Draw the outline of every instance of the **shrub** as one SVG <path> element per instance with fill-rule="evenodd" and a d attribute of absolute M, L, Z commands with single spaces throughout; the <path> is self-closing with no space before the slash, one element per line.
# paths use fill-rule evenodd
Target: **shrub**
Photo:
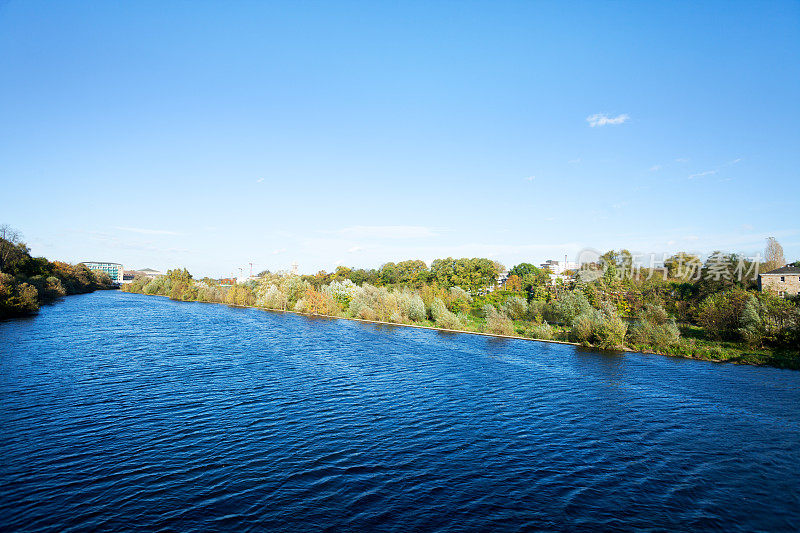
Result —
<path fill-rule="evenodd" d="M 329 295 L 339 303 L 342 308 L 347 308 L 355 295 L 360 292 L 360 288 L 352 281 L 348 279 L 341 281 L 335 280 L 328 285 L 322 288 L 322 292 Z"/>
<path fill-rule="evenodd" d="M 528 317 L 535 322 L 542 323 L 547 312 L 548 305 L 545 301 L 541 300 L 533 299 L 528 305 Z"/>
<path fill-rule="evenodd" d="M 601 311 L 593 309 L 577 316 L 573 321 L 571 333 L 572 339 L 578 342 L 596 345 L 602 348 L 611 349 L 619 349 L 624 347 L 624 341 L 627 330 L 627 323 L 617 315 L 613 308 L 607 306 Z"/>
<path fill-rule="evenodd" d="M 419 295 L 415 294 L 411 298 L 411 303 L 408 312 L 408 317 L 413 321 L 421 321 L 425 319 L 426 311 L 424 303 L 422 299 Z"/>
<path fill-rule="evenodd" d="M 711 338 L 718 339 L 733 338 L 737 337 L 742 326 L 742 317 L 750 296 L 747 292 L 740 288 L 733 288 L 725 291 L 713 294 L 707 297 L 702 301 L 698 310 L 698 321 Z"/>
<path fill-rule="evenodd" d="M 225 295 L 224 302 L 230 305 L 252 306 L 255 302 L 255 297 L 251 289 L 245 285 L 235 284 L 229 288 Z"/>
<path fill-rule="evenodd" d="M 431 307 L 431 313 L 436 326 L 445 329 L 461 329 L 462 326 L 460 321 L 456 315 L 447 309 L 444 303 L 440 298 L 436 297 L 433 301 Z"/>
<path fill-rule="evenodd" d="M 584 293 L 580 291 L 571 291 L 565 293 L 557 300 L 553 302 L 550 307 L 551 316 L 547 318 L 566 324 L 570 324 L 580 315 L 590 313 L 593 309 Z"/>
<path fill-rule="evenodd" d="M 660 351 L 665 351 L 678 342 L 680 336 L 680 332 L 674 321 L 668 315 L 663 306 L 656 304 L 647 304 L 639 313 L 629 333 L 629 340 L 635 344 L 648 346 Z"/>
<path fill-rule="evenodd" d="M 513 322 L 508 318 L 493 308 L 486 317 L 485 330 L 487 332 L 500 335 L 513 335 L 515 332 Z"/>
<path fill-rule="evenodd" d="M 311 287 L 311 284 L 303 280 L 300 276 L 292 275 L 280 277 L 279 280 L 279 287 L 282 293 L 286 295 L 287 303 L 287 307 L 293 308 L 298 300 L 304 297 L 307 289 Z"/>
<path fill-rule="evenodd" d="M 303 302 L 303 312 L 314 314 L 329 315 L 337 316 L 341 310 L 338 303 L 330 293 L 317 291 L 310 287 L 306 291 L 305 297 L 301 299 Z"/>
<path fill-rule="evenodd" d="M 503 305 L 503 311 L 505 315 L 512 319 L 517 320 L 523 319 L 527 313 L 528 307 L 526 300 L 518 296 L 513 296 L 507 300 Z"/>
<path fill-rule="evenodd" d="M 60 279 L 54 276 L 46 277 L 45 283 L 46 291 L 49 298 L 53 299 L 67 295 L 66 294 L 66 289 L 64 288 Z"/>
<path fill-rule="evenodd" d="M 472 298 L 466 291 L 459 287 L 455 286 L 450 288 L 448 301 L 446 303 L 446 307 L 453 312 L 465 312 L 469 311 Z"/>
<path fill-rule="evenodd" d="M 408 320 L 417 322 L 425 319 L 425 307 L 422 298 L 417 294 L 405 288 L 404 290 L 394 293 L 403 321 Z"/>
<path fill-rule="evenodd" d="M 350 303 L 350 313 L 352 316 L 369 320 L 374 320 L 392 322 L 402 322 L 402 314 L 399 307 L 397 298 L 384 287 L 379 288 L 368 284 L 364 284 L 359 292 L 356 293 Z"/>
<path fill-rule="evenodd" d="M 286 295 L 275 285 L 269 285 L 268 287 L 261 289 L 257 298 L 256 305 L 270 309 L 283 310 L 287 309 L 288 299 Z"/>
<path fill-rule="evenodd" d="M 534 324 L 527 332 L 529 336 L 535 339 L 548 340 L 552 340 L 554 337 L 554 332 L 553 327 L 545 322 L 541 324 Z"/>
<path fill-rule="evenodd" d="M 595 330 L 597 329 L 595 325 L 597 312 L 596 311 L 592 311 L 581 314 L 574 319 L 572 325 L 571 336 L 574 341 L 582 343 L 590 343 L 593 339 Z"/>
<path fill-rule="evenodd" d="M 39 310 L 38 290 L 32 285 L 24 282 L 20 283 L 13 276 L 6 274 L 0 272 L 0 317 L 34 313 Z"/>

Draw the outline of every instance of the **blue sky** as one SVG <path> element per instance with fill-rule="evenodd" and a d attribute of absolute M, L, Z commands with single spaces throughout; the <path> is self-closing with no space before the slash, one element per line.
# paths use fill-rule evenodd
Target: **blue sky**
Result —
<path fill-rule="evenodd" d="M 130 268 L 187 266 L 196 275 L 226 275 L 253 261 L 255 270 L 287 268 L 296 260 L 304 273 L 338 265 L 377 266 L 389 260 L 486 255 L 507 264 L 572 256 L 585 247 L 655 252 L 727 250 L 750 254 L 763 250 L 765 237 L 777 236 L 790 260 L 800 259 L 800 2 L 623 3 L 467 2 L 10 2 L 0 3 L 0 220 L 21 230 L 34 253 L 53 259 L 120 261 Z"/>

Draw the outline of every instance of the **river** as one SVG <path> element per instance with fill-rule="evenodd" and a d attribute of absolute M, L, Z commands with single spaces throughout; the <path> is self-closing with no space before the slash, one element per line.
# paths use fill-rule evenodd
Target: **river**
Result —
<path fill-rule="evenodd" d="M 66 298 L 33 317 L 0 322 L 0 529 L 20 531 L 153 530 L 178 531 L 475 531 L 660 529 L 770 531 L 800 528 L 800 372 L 636 354 L 599 353 L 571 346 L 324 319 L 106 291 Z"/>

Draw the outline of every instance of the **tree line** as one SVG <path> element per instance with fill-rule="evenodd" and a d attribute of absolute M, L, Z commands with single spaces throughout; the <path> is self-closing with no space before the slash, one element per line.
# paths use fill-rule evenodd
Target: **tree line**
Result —
<path fill-rule="evenodd" d="M 52 262 L 43 257 L 31 257 L 29 247 L 22 241 L 20 233 L 6 225 L 0 225 L 0 318 L 36 313 L 42 305 L 53 301 L 66 295 L 91 292 L 97 289 L 111 288 L 113 282 L 106 273 L 91 270 L 82 264 L 74 265 L 57 261 Z"/>
<path fill-rule="evenodd" d="M 719 273 L 752 266 L 740 256 L 715 252 L 704 262 L 698 257 L 683 252 L 668 259 L 663 269 L 640 269 L 637 276 L 623 275 L 631 269 L 629 252 L 611 251 L 566 278 L 552 279 L 549 273 L 527 262 L 512 267 L 503 286 L 497 286 L 498 275 L 505 267 L 487 258 L 437 259 L 429 267 L 421 259 L 385 264 L 378 269 L 359 269 L 341 266 L 334 271 L 301 276 L 280 272 L 261 271 L 257 279 L 226 287 L 209 278 L 197 280 L 185 269 L 170 270 L 166 275 L 154 279 L 138 278 L 122 289 L 129 292 L 167 296 L 176 300 L 213 302 L 311 314 L 430 326 L 439 328 L 575 342 L 604 349 L 626 349 L 717 360 L 727 360 L 800 368 L 800 306 L 797 299 L 786 299 L 758 291 L 756 278 L 725 275 Z"/>

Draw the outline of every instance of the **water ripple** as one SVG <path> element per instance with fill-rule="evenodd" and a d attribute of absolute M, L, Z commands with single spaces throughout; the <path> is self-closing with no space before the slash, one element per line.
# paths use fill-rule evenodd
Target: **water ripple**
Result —
<path fill-rule="evenodd" d="M 152 530 L 267 531 L 657 530 L 795 530 L 800 522 L 800 373 L 639 355 L 600 354 L 567 346 L 459 335 L 198 304 L 177 303 L 161 298 L 106 292 L 67 298 L 33 319 L 0 322 L 0 529 L 20 531 Z"/>

